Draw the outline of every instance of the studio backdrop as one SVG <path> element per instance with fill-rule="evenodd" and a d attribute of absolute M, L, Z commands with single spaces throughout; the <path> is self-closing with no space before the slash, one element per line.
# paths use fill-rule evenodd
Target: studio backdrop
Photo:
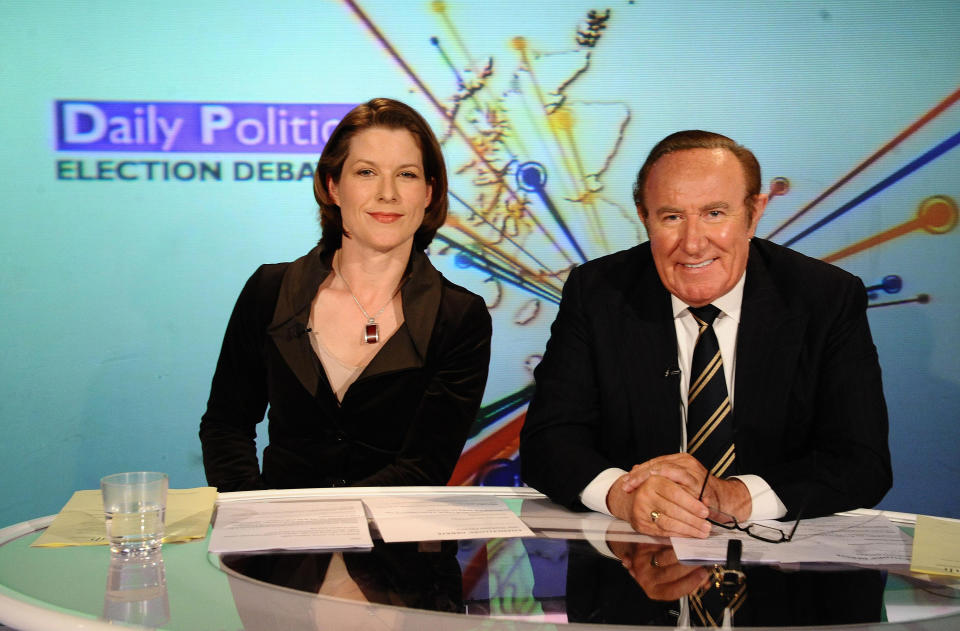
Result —
<path fill-rule="evenodd" d="M 443 275 L 485 297 L 494 321 L 492 366 L 483 404 L 453 483 L 518 484 L 517 442 L 538 365 L 568 272 L 582 262 L 647 240 L 631 200 L 631 183 L 650 146 L 673 130 L 697 128 L 721 132 L 755 150 L 771 200 L 757 234 L 850 270 L 869 288 L 869 318 L 884 372 L 895 480 L 883 508 L 960 517 L 960 423 L 960 244 L 957 227 L 960 190 L 960 2 L 853 2 L 455 1 L 67 2 L 5 0 L 0 6 L 0 294 L 3 315 L 0 330 L 0 525 L 55 512 L 76 488 L 95 488 L 101 475 L 124 470 L 165 470 L 176 488 L 205 484 L 197 432 L 227 318 L 244 281 L 260 263 L 293 260 L 313 247 L 320 235 L 311 181 L 315 162 L 333 126 L 354 105 L 380 95 L 401 99 L 422 112 L 441 139 L 451 177 L 449 218 L 428 251 Z"/>

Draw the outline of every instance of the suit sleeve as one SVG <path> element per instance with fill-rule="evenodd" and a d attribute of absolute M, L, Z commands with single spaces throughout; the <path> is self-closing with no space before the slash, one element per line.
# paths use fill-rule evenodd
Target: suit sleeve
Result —
<path fill-rule="evenodd" d="M 892 473 L 888 441 L 888 417 L 883 392 L 878 354 L 872 339 L 866 314 L 866 293 L 860 279 L 850 279 L 833 299 L 841 307 L 833 312 L 824 332 L 822 348 L 815 353 L 808 351 L 801 360 L 811 365 L 815 385 L 807 401 L 798 396 L 794 404 L 812 409 L 809 431 L 793 434 L 798 445 L 796 453 L 764 473 L 764 477 L 788 508 L 787 518 L 795 518 L 801 510 L 804 517 L 814 517 L 861 507 L 870 507 L 879 502 L 892 485 Z"/>
<path fill-rule="evenodd" d="M 487 380 L 491 348 L 492 327 L 491 318 L 481 297 L 471 295 L 470 300 L 445 327 L 442 346 L 435 360 L 436 364 L 400 451 L 391 463 L 367 477 L 356 481 L 354 486 L 429 485 L 443 485 L 448 482 L 465 443 L 469 430 L 477 415 Z"/>
<path fill-rule="evenodd" d="M 551 336 L 542 360 L 535 371 L 536 391 L 529 407 L 520 439 L 521 474 L 526 483 L 544 493 L 555 502 L 575 510 L 586 510 L 579 499 L 579 494 L 602 470 L 618 466 L 603 455 L 598 447 L 601 411 L 600 390 L 597 384 L 595 342 L 588 315 L 584 309 L 579 269 L 574 269 L 565 283 L 558 314 L 551 328 Z"/>
<path fill-rule="evenodd" d="M 238 299 L 228 322 L 212 383 L 206 413 L 202 416 L 199 433 L 207 482 L 222 492 L 263 489 L 256 449 L 256 425 L 263 419 L 267 404 L 266 370 L 263 354 L 267 324 L 272 315 L 280 280 L 274 278 L 276 286 L 272 301 L 264 293 L 269 294 L 267 266 L 261 266 L 246 283 Z"/>

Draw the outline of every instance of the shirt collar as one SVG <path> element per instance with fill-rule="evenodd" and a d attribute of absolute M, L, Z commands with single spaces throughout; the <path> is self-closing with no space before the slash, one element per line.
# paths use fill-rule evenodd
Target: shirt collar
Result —
<path fill-rule="evenodd" d="M 725 316 L 731 318 L 739 324 L 745 282 L 746 272 L 744 272 L 738 281 L 730 291 L 713 301 L 712 304 L 720 309 Z M 671 294 L 671 301 L 673 314 L 674 318 L 678 318 L 689 308 L 688 304 Z"/>

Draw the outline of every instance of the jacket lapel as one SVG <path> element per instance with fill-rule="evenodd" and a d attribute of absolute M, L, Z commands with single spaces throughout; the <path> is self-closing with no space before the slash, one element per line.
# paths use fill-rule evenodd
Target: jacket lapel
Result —
<path fill-rule="evenodd" d="M 649 244 L 643 244 L 635 249 L 637 253 L 626 267 L 626 272 L 617 283 L 625 295 L 623 312 L 612 314 L 614 331 L 622 331 L 622 343 L 618 345 L 621 355 L 619 365 L 624 367 L 624 390 L 628 407 L 628 417 L 641 426 L 634 433 L 638 440 L 637 453 L 649 453 L 651 449 L 677 451 L 681 441 L 681 422 L 676 333 L 669 294 L 660 281 L 650 255 Z"/>
<path fill-rule="evenodd" d="M 789 386 L 793 381 L 804 331 L 807 325 L 808 314 L 790 308 L 787 298 L 780 293 L 761 254 L 755 247 L 751 247 L 737 340 L 736 381 L 734 396 L 734 425 L 737 430 L 762 426 L 774 419 L 786 418 L 785 411 L 789 395 Z"/>
<path fill-rule="evenodd" d="M 311 303 L 319 287 L 332 269 L 322 259 L 323 247 L 322 243 L 307 254 L 289 265 L 284 275 L 272 321 L 267 330 L 287 365 L 307 391 L 316 396 L 321 381 L 326 382 L 326 376 L 318 359 L 311 346 L 307 333 Z"/>
<path fill-rule="evenodd" d="M 315 396 L 321 384 L 327 384 L 326 375 L 306 335 L 311 305 L 320 285 L 332 270 L 322 257 L 324 247 L 322 243 L 304 256 L 291 263 L 284 275 L 273 318 L 268 331 L 285 362 L 306 390 Z M 407 277 L 401 289 L 404 323 L 370 362 L 357 381 L 385 373 L 423 366 L 440 303 L 442 290 L 442 277 L 421 251 L 412 251 Z"/>
<path fill-rule="evenodd" d="M 428 347 L 440 305 L 442 280 L 440 273 L 433 267 L 424 252 L 413 250 L 409 265 L 409 273 L 401 289 L 401 295 L 404 317 L 404 323 L 366 367 L 358 381 L 380 374 L 414 368 L 421 368 L 424 364 Z"/>

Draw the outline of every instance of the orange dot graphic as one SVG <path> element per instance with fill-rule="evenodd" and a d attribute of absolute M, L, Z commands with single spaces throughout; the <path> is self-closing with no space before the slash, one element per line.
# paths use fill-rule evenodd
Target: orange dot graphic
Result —
<path fill-rule="evenodd" d="M 936 195 L 926 198 L 920 205 L 918 209 L 918 219 L 924 229 L 931 234 L 942 234 L 950 231 L 958 224 L 958 208 L 956 203 L 952 198 L 942 195 Z"/>

